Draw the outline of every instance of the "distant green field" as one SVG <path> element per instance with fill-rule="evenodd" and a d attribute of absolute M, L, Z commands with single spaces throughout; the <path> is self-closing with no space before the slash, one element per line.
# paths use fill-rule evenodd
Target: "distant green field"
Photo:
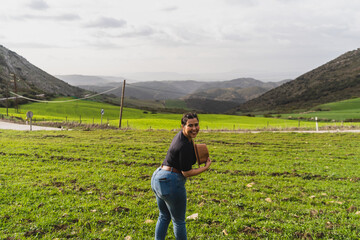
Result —
<path fill-rule="evenodd" d="M 165 102 L 165 106 L 168 108 L 176 108 L 187 109 L 186 103 L 184 101 L 180 100 L 166 100 Z"/>
<path fill-rule="evenodd" d="M 15 113 L 13 109 L 9 109 L 9 115 L 26 119 L 26 112 L 31 111 L 34 113 L 33 122 L 44 121 L 55 121 L 62 122 L 66 121 L 71 122 L 73 121 L 85 124 L 101 124 L 101 109 L 104 109 L 104 113 L 102 123 L 114 126 L 119 126 L 119 119 L 120 107 L 108 104 L 90 101 L 80 100 L 82 101 L 76 101 L 61 103 L 33 103 L 21 105 L 19 113 Z M 226 129 L 227 130 L 250 129 L 278 129 L 298 127 L 315 129 L 315 123 L 311 122 L 303 121 L 269 118 L 227 115 L 213 114 L 201 114 L 199 116 L 202 128 L 212 130 Z M 176 114 L 154 113 L 137 109 L 127 108 L 123 108 L 123 114 L 122 127 L 136 129 L 167 129 L 165 130 L 178 129 L 180 126 L 181 114 Z M 0 114 L 6 114 L 6 108 L 0 108 Z M 69 98 L 60 98 L 55 101 L 63 101 L 70 100 Z M 320 127 L 331 124 L 334 123 L 319 123 Z"/>
<path fill-rule="evenodd" d="M 163 101 L 150 101 L 135 99 L 127 99 L 125 100 L 127 104 L 128 105 L 133 107 L 137 106 L 141 106 L 147 108 L 159 109 L 163 109 L 165 108 L 164 103 Z"/>
<path fill-rule="evenodd" d="M 314 107 L 313 110 L 305 113 L 291 114 L 282 114 L 282 117 L 290 117 L 297 118 L 301 117 L 306 118 L 312 118 L 317 117 L 320 119 L 328 119 L 332 120 L 341 121 L 355 119 L 360 119 L 360 98 L 354 98 L 356 99 L 351 99 L 332 103 L 324 104 Z"/>

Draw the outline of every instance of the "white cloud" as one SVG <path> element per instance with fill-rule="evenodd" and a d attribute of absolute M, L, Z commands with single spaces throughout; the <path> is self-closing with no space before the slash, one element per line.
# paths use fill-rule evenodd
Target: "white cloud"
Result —
<path fill-rule="evenodd" d="M 259 4 L 259 1 L 257 0 L 239 0 L 241 1 L 237 0 L 225 0 L 226 3 L 233 5 L 237 5 L 246 6 L 250 7 L 255 6 Z"/>
<path fill-rule="evenodd" d="M 171 12 L 176 11 L 179 9 L 177 6 L 169 6 L 171 7 L 166 7 L 160 10 L 167 12 Z"/>
<path fill-rule="evenodd" d="M 102 17 L 98 19 L 85 25 L 86 27 L 93 28 L 122 28 L 126 25 L 126 21 L 121 19 L 120 20 L 115 18 L 107 17 Z"/>
<path fill-rule="evenodd" d="M 37 63 L 38 67 L 48 69 L 49 73 L 57 74 L 76 73 L 91 74 L 96 72 L 103 75 L 109 75 L 132 70 L 137 72 L 150 71 L 189 73 L 223 72 L 235 71 L 246 76 L 266 75 L 270 78 L 287 74 L 289 78 L 318 66 L 345 52 L 359 47 L 358 40 L 360 36 L 360 2 L 356 0 L 265 0 L 195 0 L 156 0 L 152 1 L 136 0 L 127 1 L 105 0 L 60 0 L 4 0 L 0 13 L 1 44 L 13 47 L 12 51 L 18 51 L 29 55 L 24 57 Z M 103 68 L 94 68 L 97 59 L 105 62 Z M 38 52 L 45 51 L 45 46 L 47 59 Z M 103 54 L 103 50 L 112 50 Z M 62 63 L 65 58 L 68 64 Z"/>
<path fill-rule="evenodd" d="M 41 43 L 33 42 L 19 42 L 15 43 L 11 43 L 7 46 L 10 47 L 16 48 L 31 49 L 35 49 L 33 48 L 39 49 L 43 49 L 56 48 L 60 47 L 58 45 L 54 45 Z"/>
<path fill-rule="evenodd" d="M 39 15 L 25 14 L 27 15 L 14 16 L 13 19 L 21 21 L 32 20 L 45 20 L 62 21 L 71 21 L 80 20 L 80 17 L 76 14 L 70 14 L 52 15 Z"/>
<path fill-rule="evenodd" d="M 28 2 L 28 7 L 32 8 L 30 9 L 41 10 L 48 9 L 49 7 L 47 3 L 43 0 L 31 0 L 29 4 Z"/>
<path fill-rule="evenodd" d="M 132 28 L 128 29 L 125 31 L 117 35 L 113 36 L 113 37 L 117 37 L 121 38 L 125 37 L 126 38 L 145 37 L 147 37 L 155 34 L 156 32 L 154 29 L 148 26 L 145 26 L 137 28 Z"/>

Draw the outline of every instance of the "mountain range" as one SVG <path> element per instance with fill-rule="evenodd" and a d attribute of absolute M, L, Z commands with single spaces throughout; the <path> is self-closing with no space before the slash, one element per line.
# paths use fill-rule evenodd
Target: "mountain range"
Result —
<path fill-rule="evenodd" d="M 216 81 L 196 81 L 192 80 L 166 81 L 127 82 L 125 95 L 129 100 L 133 99 L 139 102 L 138 108 L 142 108 L 141 102 L 148 101 L 158 102 L 169 99 L 176 99 L 185 103 L 187 108 L 212 113 L 248 114 L 253 113 L 273 113 L 290 112 L 296 110 L 306 110 L 320 104 L 342 100 L 360 96 L 360 48 L 346 53 L 331 61 L 311 71 L 300 76 L 294 80 L 286 80 L 278 82 L 264 82 L 251 78 L 238 78 L 230 80 Z M 67 75 L 54 77 L 32 64 L 23 57 L 0 45 L 0 99 L 10 96 L 9 91 L 16 91 L 22 95 L 35 98 L 40 95 L 50 98 L 57 96 L 69 96 L 82 97 L 90 91 L 101 92 L 116 87 L 110 94 L 98 100 L 110 102 L 118 101 L 121 91 L 123 77 L 99 76 Z M 0 105 L 4 106 L 4 101 L 0 101 Z"/>
<path fill-rule="evenodd" d="M 248 100 L 252 99 L 290 80 L 275 82 L 264 82 L 251 78 L 239 78 L 226 81 L 195 81 L 191 80 L 183 81 L 154 81 L 138 82 L 126 84 L 125 93 L 126 98 L 154 101 L 173 99 L 178 99 L 185 101 L 187 108 L 213 113 L 218 113 L 225 112 Z M 120 82 L 110 82 L 106 77 L 82 76 L 71 75 L 69 76 L 58 76 L 66 81 L 70 81 L 74 83 L 88 82 L 88 85 L 78 85 L 78 87 L 95 92 L 103 92 L 123 84 Z M 122 88 L 120 87 L 110 93 L 120 97 L 122 93 Z"/>
<path fill-rule="evenodd" d="M 244 89 L 256 87 L 259 88 L 258 92 L 265 92 L 286 82 L 288 80 L 277 82 L 264 82 L 251 78 L 240 78 L 227 81 L 195 81 L 191 80 L 183 81 L 151 81 L 131 83 L 126 85 L 126 90 L 125 95 L 126 97 L 142 99 L 155 100 L 174 99 L 187 97 L 188 98 L 197 97 L 214 99 L 214 90 L 218 89 L 222 89 L 223 93 L 227 91 L 232 91 L 236 89 Z M 122 85 L 122 82 L 107 82 L 104 78 L 104 82 L 91 85 L 92 84 L 84 85 L 76 85 L 79 87 L 89 90 L 100 92 Z M 121 89 L 111 92 L 116 95 L 121 96 Z M 229 100 L 236 99 L 236 97 L 226 96 Z M 92 79 L 91 75 L 88 79 Z M 222 98 L 221 96 L 217 96 L 218 98 Z M 61 77 L 65 80 L 67 78 Z M 243 100 L 239 101 L 243 103 Z"/>
<path fill-rule="evenodd" d="M 290 112 L 293 110 L 305 110 L 320 104 L 348 99 L 355 97 L 360 97 L 360 48 L 346 53 L 327 63 L 311 71 L 300 76 L 294 80 L 286 83 L 265 93 L 257 98 L 255 98 L 242 104 L 235 109 L 235 112 Z"/>
<path fill-rule="evenodd" d="M 222 81 L 226 79 L 235 79 L 240 76 L 244 76 L 243 72 L 239 70 L 232 70 L 234 71 L 222 72 L 200 73 L 188 73 L 166 72 L 122 72 L 116 75 L 121 76 L 126 78 L 128 82 L 135 83 L 133 82 L 155 81 L 184 81 L 188 80 L 203 81 Z M 278 81 L 278 79 L 285 79 L 287 75 L 293 75 L 295 72 L 286 72 L 282 71 L 277 73 L 255 70 L 257 71 L 246 72 L 247 76 L 257 76 L 256 79 L 260 79 L 268 81 Z M 56 77 L 63 80 L 63 77 L 72 76 L 76 77 L 78 75 L 56 75 Z M 107 78 L 112 78 L 108 76 L 99 76 L 105 79 Z M 78 85 L 71 82 L 67 82 L 72 85 Z"/>

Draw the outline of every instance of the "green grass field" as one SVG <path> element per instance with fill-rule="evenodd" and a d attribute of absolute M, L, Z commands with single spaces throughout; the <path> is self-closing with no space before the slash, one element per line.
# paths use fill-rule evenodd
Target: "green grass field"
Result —
<path fill-rule="evenodd" d="M 57 103 L 33 103 L 20 106 L 20 113 L 15 113 L 14 109 L 9 109 L 9 115 L 26 119 L 26 112 L 31 111 L 34 113 L 33 122 L 44 121 L 56 121 L 61 122 L 66 121 L 70 122 L 73 121 L 80 122 L 84 124 L 100 124 L 101 120 L 101 109 L 104 109 L 103 124 L 109 124 L 112 126 L 119 126 L 119 117 L 120 107 L 108 104 L 90 101 L 73 101 L 75 102 Z M 315 130 L 315 122 L 312 122 L 282 119 L 255 117 L 238 116 L 230 115 L 208 114 L 200 114 L 201 128 L 212 130 L 225 129 L 229 130 L 248 129 L 282 129 L 298 127 Z M 122 127 L 136 129 L 166 129 L 164 130 L 178 129 L 180 125 L 181 114 L 176 114 L 154 113 L 137 109 L 128 108 L 124 108 L 123 113 Z M 319 123 L 320 127 L 331 125 L 336 125 L 336 123 Z M 0 114 L 6 115 L 6 108 L 0 108 Z M 60 98 L 55 101 L 70 100 L 66 98 Z"/>
<path fill-rule="evenodd" d="M 358 134 L 348 133 L 320 134 L 298 133 L 207 133 L 201 132 L 196 141 L 207 144 L 213 161 L 211 170 L 187 181 L 188 201 L 187 216 L 198 213 L 199 217 L 195 220 L 187 220 L 188 235 L 189 239 L 353 239 L 359 238 L 360 204 L 358 190 L 360 186 L 360 141 Z M 150 188 L 150 180 L 152 173 L 161 163 L 176 131 L 122 130 L 23 132 L 0 129 L 0 239 L 123 239 L 129 236 L 133 239 L 152 239 L 158 214 L 155 198 Z M 170 225 L 167 239 L 175 239 Z"/>
<path fill-rule="evenodd" d="M 306 113 L 290 114 L 282 114 L 282 117 L 288 117 L 290 116 L 294 118 L 302 117 L 305 118 L 313 118 L 317 117 L 320 119 L 326 119 L 340 121 L 355 119 L 360 119 L 360 98 L 354 98 L 356 99 L 351 99 L 337 102 L 320 105 L 315 107 L 310 111 Z"/>
<path fill-rule="evenodd" d="M 185 101 L 179 100 L 166 100 L 165 103 L 166 107 L 169 108 L 173 108 L 188 109 L 186 105 Z"/>
<path fill-rule="evenodd" d="M 164 109 L 164 102 L 162 101 L 150 101 L 134 99 L 125 99 L 126 103 L 130 106 L 142 106 L 143 108 L 160 109 Z"/>

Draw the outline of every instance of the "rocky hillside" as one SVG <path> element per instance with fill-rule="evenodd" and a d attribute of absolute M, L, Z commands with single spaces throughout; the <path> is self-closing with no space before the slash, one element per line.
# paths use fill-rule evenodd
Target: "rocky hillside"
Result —
<path fill-rule="evenodd" d="M 346 53 L 331 61 L 295 79 L 269 91 L 264 94 L 237 107 L 234 111 L 245 113 L 252 112 L 288 112 L 297 109 L 307 109 L 320 104 L 348 99 L 354 97 L 360 97 L 360 48 Z"/>
<path fill-rule="evenodd" d="M 6 96 L 8 91 L 14 91 L 13 73 L 16 77 L 17 93 L 29 96 L 35 96 L 40 94 L 51 95 L 74 96 L 81 96 L 85 91 L 81 89 L 70 85 L 54 77 L 35 66 L 21 56 L 14 52 L 0 45 L 0 98 Z"/>

